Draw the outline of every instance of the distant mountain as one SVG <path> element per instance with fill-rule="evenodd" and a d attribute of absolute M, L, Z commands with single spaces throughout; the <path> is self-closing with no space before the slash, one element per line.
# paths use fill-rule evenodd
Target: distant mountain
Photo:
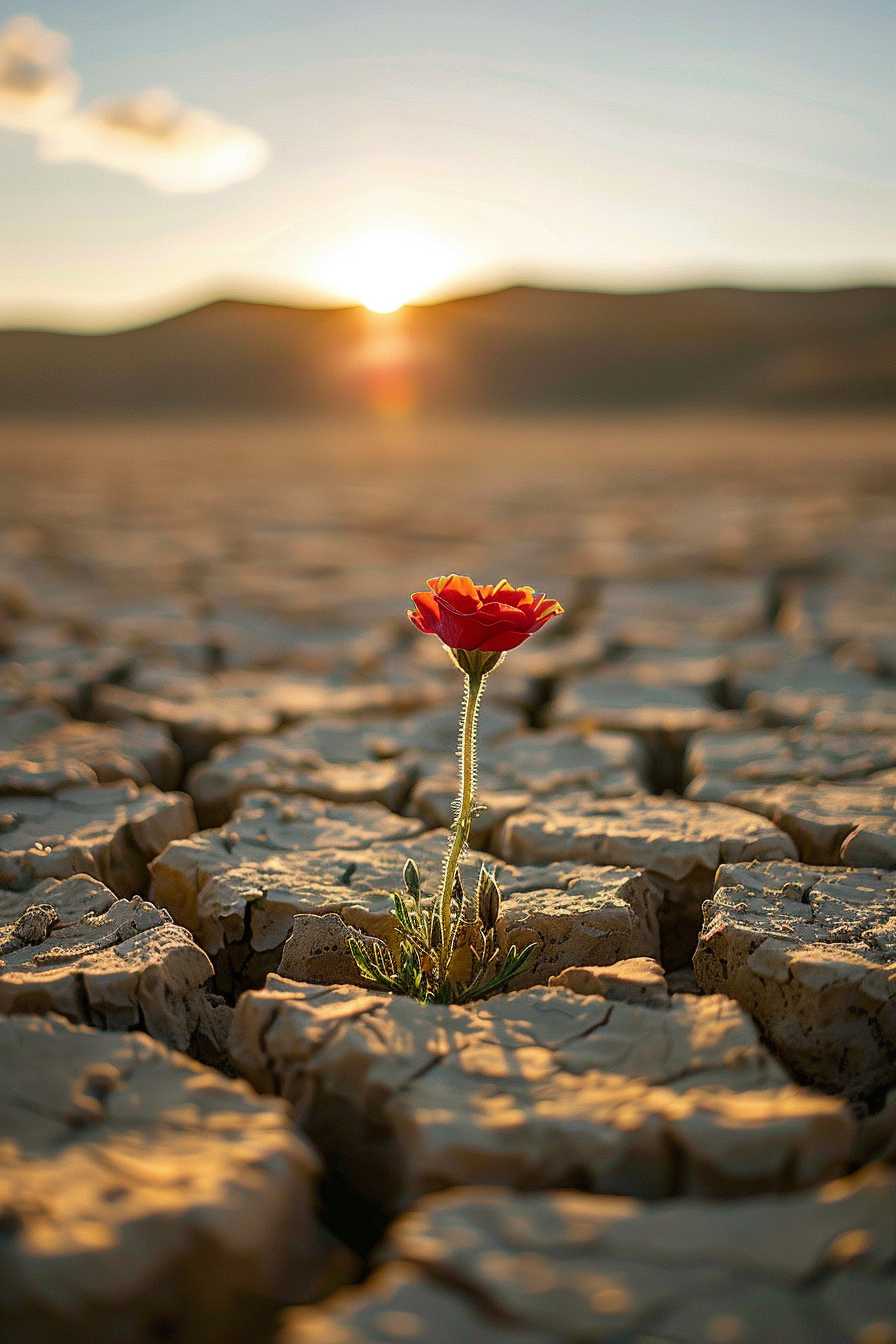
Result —
<path fill-rule="evenodd" d="M 693 406 L 776 408 L 896 405 L 896 287 L 868 287 L 826 292 L 791 292 L 712 288 L 645 294 L 571 292 L 521 287 L 378 316 L 357 308 L 320 310 L 232 301 L 219 301 L 147 327 L 102 336 L 34 331 L 0 331 L 0 414 L 78 414 L 326 411 L 371 408 L 381 411 L 426 410 L 546 411 Z"/>

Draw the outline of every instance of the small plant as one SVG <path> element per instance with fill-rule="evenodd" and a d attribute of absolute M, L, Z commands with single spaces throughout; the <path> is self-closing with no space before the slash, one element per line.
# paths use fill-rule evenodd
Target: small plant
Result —
<path fill-rule="evenodd" d="M 416 607 L 407 614 L 418 630 L 437 635 L 465 679 L 459 741 L 460 788 L 438 895 L 426 897 L 416 865 L 409 860 L 404 869 L 405 892 L 393 892 L 395 917 L 401 934 L 396 956 L 382 940 L 351 938 L 350 949 L 361 974 L 380 988 L 425 1002 L 465 1003 L 497 991 L 521 972 L 533 949 L 508 946 L 500 912 L 502 899 L 493 873 L 483 865 L 472 902 L 467 898 L 458 867 L 467 847 L 473 818 L 483 810 L 475 805 L 478 711 L 488 675 L 500 665 L 508 651 L 520 645 L 554 616 L 563 613 L 560 604 L 526 587 L 514 590 L 505 579 L 495 586 L 477 586 L 469 578 L 453 575 L 428 581 L 429 592 L 412 595 Z"/>

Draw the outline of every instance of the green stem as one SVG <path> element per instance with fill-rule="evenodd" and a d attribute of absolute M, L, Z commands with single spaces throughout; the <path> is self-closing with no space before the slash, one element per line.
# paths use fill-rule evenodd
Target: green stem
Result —
<path fill-rule="evenodd" d="M 460 790 L 457 802 L 457 816 L 454 828 L 454 836 L 446 857 L 440 901 L 440 918 L 442 941 L 440 952 L 440 978 L 445 979 L 450 951 L 451 898 L 456 872 L 470 833 L 476 782 L 476 728 L 479 706 L 487 675 L 466 674 L 465 689 L 460 721 L 459 751 L 460 759 Z"/>

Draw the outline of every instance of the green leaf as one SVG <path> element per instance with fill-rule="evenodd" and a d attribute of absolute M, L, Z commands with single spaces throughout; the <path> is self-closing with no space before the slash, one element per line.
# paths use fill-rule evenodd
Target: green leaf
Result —
<path fill-rule="evenodd" d="M 401 940 L 394 956 L 384 940 L 358 937 L 350 939 L 349 948 L 363 978 L 391 993 L 406 996 L 421 1002 L 468 1003 L 503 989 L 523 970 L 534 950 L 534 944 L 521 949 L 512 947 L 503 955 L 498 944 L 496 928 L 500 914 L 501 896 L 493 871 L 483 865 L 479 874 L 474 900 L 468 903 L 460 873 L 456 870 L 452 889 L 448 929 L 442 929 L 438 900 L 424 898 L 418 866 L 409 859 L 403 869 L 405 891 L 392 892 L 394 914 Z M 465 984 L 443 979 L 444 967 L 449 965 L 465 927 L 474 922 L 480 932 L 470 941 L 471 969 Z"/>

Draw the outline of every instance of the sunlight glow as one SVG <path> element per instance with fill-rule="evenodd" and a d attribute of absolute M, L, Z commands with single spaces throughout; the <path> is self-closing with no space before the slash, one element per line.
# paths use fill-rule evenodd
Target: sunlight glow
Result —
<path fill-rule="evenodd" d="M 381 227 L 351 239 L 326 256 L 316 272 L 318 281 L 335 294 L 361 303 L 371 311 L 381 313 L 392 312 L 451 276 L 457 270 L 458 258 L 449 248 L 410 230 L 392 227 Z"/>

